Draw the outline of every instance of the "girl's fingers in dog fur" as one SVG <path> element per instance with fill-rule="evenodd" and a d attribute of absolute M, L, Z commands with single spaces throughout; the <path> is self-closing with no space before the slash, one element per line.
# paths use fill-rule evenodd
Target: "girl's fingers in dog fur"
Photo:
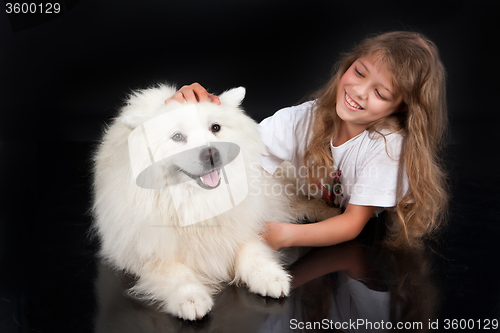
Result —
<path fill-rule="evenodd" d="M 193 90 L 187 88 L 179 90 L 180 94 L 181 93 L 184 100 L 181 102 L 188 101 L 186 102 L 197 103 L 198 101 L 198 99 Z"/>
<path fill-rule="evenodd" d="M 220 99 L 216 96 L 212 94 L 208 93 L 206 89 L 198 83 L 196 82 L 190 85 L 185 85 L 180 88 L 173 96 L 165 100 L 164 104 L 167 104 L 173 100 L 174 100 L 180 103 L 188 102 L 195 103 L 200 102 L 204 102 L 208 101 L 219 105 L 221 104 Z"/>
<path fill-rule="evenodd" d="M 177 93 L 181 93 L 185 101 L 194 103 L 199 102 L 203 102 L 207 100 L 208 100 L 208 93 L 205 88 L 198 83 L 195 82 L 195 83 L 181 87 Z"/>
<path fill-rule="evenodd" d="M 218 97 L 210 93 L 202 86 L 198 83 L 194 83 L 186 87 L 186 89 L 192 90 L 197 98 L 198 102 L 205 102 L 207 101 L 220 105 L 221 103 Z"/>
<path fill-rule="evenodd" d="M 178 90 L 175 94 L 165 100 L 164 104 L 167 104 L 175 100 L 176 101 L 181 104 L 185 102 L 185 99 L 183 94 L 179 91 Z"/>
<path fill-rule="evenodd" d="M 210 95 L 205 88 L 198 83 L 197 84 L 196 82 L 186 87 L 191 91 L 194 92 L 199 102 L 204 102 L 208 100 Z"/>
<path fill-rule="evenodd" d="M 214 103 L 218 105 L 221 105 L 220 99 L 218 98 L 219 97 L 212 94 L 209 94 L 209 98 L 210 102 Z"/>

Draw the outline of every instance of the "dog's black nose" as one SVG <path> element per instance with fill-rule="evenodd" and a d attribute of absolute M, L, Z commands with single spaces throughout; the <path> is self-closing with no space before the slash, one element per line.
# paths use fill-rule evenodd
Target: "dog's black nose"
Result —
<path fill-rule="evenodd" d="M 200 153 L 199 158 L 201 162 L 205 168 L 215 168 L 219 166 L 220 164 L 220 154 L 219 150 L 213 147 L 209 147 L 205 149 L 203 149 Z"/>

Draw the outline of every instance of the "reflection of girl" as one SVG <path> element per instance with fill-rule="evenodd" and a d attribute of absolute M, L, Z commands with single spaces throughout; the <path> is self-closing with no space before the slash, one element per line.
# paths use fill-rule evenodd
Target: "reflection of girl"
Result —
<path fill-rule="evenodd" d="M 393 217 L 388 243 L 395 246 L 417 246 L 424 235 L 429 234 L 439 226 L 447 200 L 443 173 L 437 161 L 446 121 L 444 68 L 434 44 L 423 36 L 412 32 L 392 32 L 366 39 L 340 61 L 336 72 L 330 80 L 318 93 L 315 100 L 295 107 L 283 109 L 261 123 L 261 133 L 268 152 L 263 161 L 263 167 L 273 173 L 282 161 L 289 161 L 298 168 L 305 167 L 309 170 L 307 180 L 310 185 L 317 183 L 324 184 L 328 192 L 338 186 L 334 202 L 346 210 L 342 214 L 317 223 L 305 224 L 285 224 L 268 222 L 267 242 L 274 249 L 292 246 L 324 246 L 344 242 L 355 238 L 374 214 L 391 207 Z M 179 101 L 220 101 L 198 84 L 182 87 L 171 99 Z M 337 184 L 332 184 L 332 173 L 342 171 Z"/>
<path fill-rule="evenodd" d="M 326 323 L 330 329 L 340 328 L 344 332 L 362 332 L 383 331 L 372 329 L 384 321 L 386 327 L 397 328 L 398 323 L 409 325 L 416 323 L 413 327 L 405 327 L 404 331 L 426 332 L 429 320 L 433 319 L 438 301 L 437 290 L 429 278 L 428 262 L 422 251 L 388 251 L 377 244 L 368 246 L 353 241 L 339 245 L 323 248 L 314 249 L 294 264 L 291 268 L 293 279 L 292 285 L 294 289 L 290 301 L 293 305 L 293 311 L 280 317 L 269 317 L 259 332 L 289 331 L 289 328 L 308 323 L 316 323 L 317 328 Z M 347 323 L 358 322 L 357 319 L 365 321 L 362 325 L 349 327 Z M 304 331 L 312 332 L 328 331 L 321 329 Z"/>
<path fill-rule="evenodd" d="M 291 318 L 306 322 L 328 322 L 329 327 L 340 328 L 344 332 L 365 332 L 364 326 L 360 326 L 354 331 L 347 325 L 358 320 L 364 320 L 373 323 L 388 322 L 390 318 L 390 305 L 391 295 L 385 284 L 369 261 L 363 249 L 357 243 L 349 242 L 337 246 L 314 250 L 296 263 L 291 269 L 293 277 L 293 287 L 298 289 L 292 294 L 300 300 L 294 308 Z"/>

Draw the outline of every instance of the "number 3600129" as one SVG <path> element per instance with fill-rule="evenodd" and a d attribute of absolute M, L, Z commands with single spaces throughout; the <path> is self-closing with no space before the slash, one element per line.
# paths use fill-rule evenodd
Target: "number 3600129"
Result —
<path fill-rule="evenodd" d="M 9 14 L 13 13 L 14 14 L 55 14 L 60 13 L 61 9 L 60 3 L 39 3 L 41 4 L 33 3 L 5 3 L 6 7 L 6 13 Z"/>

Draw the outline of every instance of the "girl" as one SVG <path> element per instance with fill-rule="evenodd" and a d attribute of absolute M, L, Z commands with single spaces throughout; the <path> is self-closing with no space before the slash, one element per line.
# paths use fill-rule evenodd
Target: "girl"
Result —
<path fill-rule="evenodd" d="M 410 32 L 391 32 L 366 39 L 340 60 L 331 79 L 315 96 L 314 100 L 297 106 L 280 110 L 273 116 L 263 120 L 260 125 L 262 137 L 268 151 L 263 158 L 263 167 L 272 174 L 283 161 L 291 162 L 308 187 L 321 186 L 324 200 L 343 209 L 342 214 L 323 221 L 307 224 L 284 224 L 268 221 L 265 239 L 273 249 L 294 246 L 326 246 L 340 243 L 353 239 L 360 233 L 371 217 L 386 210 L 391 218 L 387 226 L 389 231 L 386 244 L 393 247 L 418 247 L 425 236 L 435 231 L 443 220 L 447 202 L 447 194 L 444 174 L 439 162 L 439 155 L 447 122 L 445 99 L 445 72 L 435 45 L 421 34 Z M 182 87 L 172 98 L 180 102 L 210 100 L 219 104 L 217 97 L 208 93 L 198 84 Z"/>

